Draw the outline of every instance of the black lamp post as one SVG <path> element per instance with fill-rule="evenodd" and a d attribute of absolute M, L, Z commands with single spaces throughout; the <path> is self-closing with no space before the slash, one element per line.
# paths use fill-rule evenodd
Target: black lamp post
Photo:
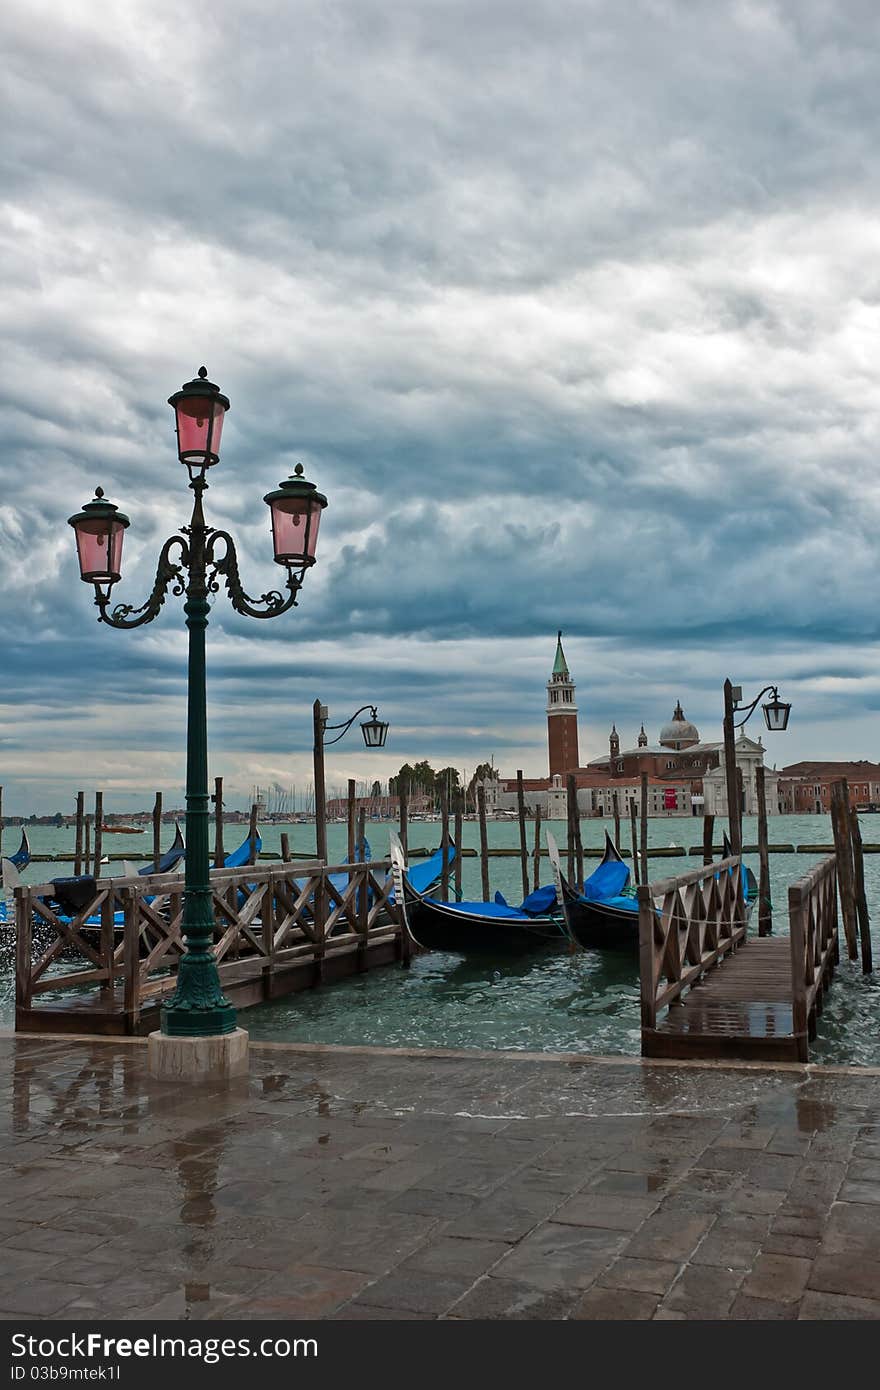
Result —
<path fill-rule="evenodd" d="M 229 402 L 203 369 L 168 401 L 175 411 L 179 460 L 188 470 L 194 501 L 190 523 L 163 543 L 152 593 L 141 607 L 119 603 L 110 609 L 111 590 L 120 577 L 123 534 L 130 521 L 97 490 L 95 499 L 69 520 L 76 534 L 82 580 L 93 585 L 100 621 L 119 629 L 136 628 L 157 618 L 168 591 L 185 596 L 184 611 L 189 632 L 188 685 L 185 890 L 182 930 L 186 950 L 180 961 L 175 993 L 161 1009 L 161 1031 L 167 1035 L 197 1037 L 231 1033 L 236 1026 L 235 1011 L 223 994 L 212 948 L 214 921 L 210 880 L 205 661 L 205 641 L 210 595 L 218 592 L 222 580 L 236 612 L 256 618 L 275 618 L 295 605 L 307 569 L 313 566 L 321 515 L 328 500 L 302 477 L 302 469 L 264 498 L 271 509 L 275 560 L 286 569 L 285 593 L 274 589 L 252 600 L 241 586 L 235 543 L 228 532 L 206 526 L 202 503 L 208 469 L 217 464 L 223 423 Z"/>
<path fill-rule="evenodd" d="M 743 710 L 742 687 L 733 686 L 728 678 L 724 684 L 724 719 L 723 723 L 729 832 L 732 850 L 736 856 L 742 853 L 742 809 L 739 800 L 736 772 L 734 732 L 736 728 L 742 728 L 754 712 L 764 695 L 771 694 L 771 699 L 762 706 L 767 727 L 772 732 L 783 732 L 787 727 L 791 705 L 780 700 L 776 686 L 765 686 L 747 708 Z M 735 714 L 742 714 L 742 718 L 735 722 Z"/>
<path fill-rule="evenodd" d="M 316 700 L 313 706 L 313 747 L 316 831 L 316 850 L 318 859 L 327 862 L 325 773 L 324 768 L 324 748 L 338 742 L 345 734 L 359 715 L 370 709 L 372 718 L 362 722 L 361 727 L 366 748 L 383 748 L 385 744 L 389 723 L 378 719 L 376 706 L 363 705 L 344 723 L 328 725 L 328 708 Z M 334 739 L 325 739 L 327 730 L 332 731 L 341 730 Z"/>

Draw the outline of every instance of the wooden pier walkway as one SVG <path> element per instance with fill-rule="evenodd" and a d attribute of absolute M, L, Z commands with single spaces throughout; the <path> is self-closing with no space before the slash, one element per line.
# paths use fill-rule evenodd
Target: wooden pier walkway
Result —
<path fill-rule="evenodd" d="M 93 880 L 85 900 L 66 913 L 49 905 L 57 896 L 55 883 L 16 887 L 16 1029 L 29 1032 L 143 1034 L 158 1028 L 160 1003 L 175 989 L 177 964 L 184 949 L 181 937 L 183 877 L 170 874 Z M 390 896 L 389 861 L 339 866 L 285 862 L 270 868 L 254 866 L 211 872 L 216 930 L 214 952 L 224 993 L 238 1009 L 408 957 L 414 945 Z"/>
<path fill-rule="evenodd" d="M 838 940 L 836 860 L 832 854 L 789 889 L 790 937 L 749 937 L 739 859 L 730 859 L 639 889 L 642 1054 L 654 1057 L 807 1061 L 817 1019 L 839 955 Z"/>

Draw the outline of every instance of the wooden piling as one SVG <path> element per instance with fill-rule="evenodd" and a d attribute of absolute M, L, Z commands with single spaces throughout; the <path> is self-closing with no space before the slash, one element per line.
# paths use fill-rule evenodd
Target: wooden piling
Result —
<path fill-rule="evenodd" d="M 575 809 L 573 804 L 574 798 L 572 792 L 573 775 L 569 774 L 566 781 L 566 873 L 569 883 L 574 883 L 576 870 L 575 857 L 575 844 L 574 821 Z"/>
<path fill-rule="evenodd" d="M 284 832 L 280 836 L 281 854 L 282 862 L 290 862 L 290 846 L 288 833 Z"/>
<path fill-rule="evenodd" d="M 612 802 L 614 825 L 614 841 L 615 847 L 620 853 L 620 832 L 621 828 L 618 792 L 615 790 L 612 794 Z"/>
<path fill-rule="evenodd" d="M 162 797 L 162 792 L 156 792 L 152 817 L 153 859 L 152 866 L 153 872 L 158 872 L 161 855 Z"/>
<path fill-rule="evenodd" d="M 258 805 L 253 803 L 250 810 L 248 839 L 249 841 L 249 850 L 248 863 L 252 865 L 256 863 L 257 857 L 257 825 Z"/>
<path fill-rule="evenodd" d="M 403 849 L 405 858 L 408 852 L 408 788 L 400 781 L 398 787 L 399 811 L 399 836 Z"/>
<path fill-rule="evenodd" d="M 80 791 L 77 793 L 76 808 L 74 862 L 74 874 L 78 876 L 82 874 L 83 868 L 83 839 L 84 817 L 84 792 Z"/>
<path fill-rule="evenodd" d="M 463 793 L 459 791 L 455 796 L 454 831 L 454 838 L 456 849 L 453 867 L 453 884 L 456 901 L 461 900 L 462 892 L 462 839 Z"/>
<path fill-rule="evenodd" d="M 225 861 L 223 821 L 223 777 L 215 777 L 215 789 L 212 799 L 214 803 L 215 836 L 214 857 L 214 868 L 223 868 Z"/>
<path fill-rule="evenodd" d="M 348 779 L 347 786 L 347 860 L 349 864 L 355 862 L 356 852 L 356 784 L 354 779 Z"/>
<path fill-rule="evenodd" d="M 641 882 L 640 864 L 638 852 L 638 842 L 637 825 L 638 809 L 634 796 L 630 802 L 630 819 L 632 863 L 632 882 L 637 887 Z"/>
<path fill-rule="evenodd" d="M 762 763 L 756 766 L 756 781 L 758 828 L 759 873 L 758 932 L 759 937 L 771 936 L 772 932 L 772 910 L 770 885 L 767 815 L 765 781 L 765 769 Z"/>
<path fill-rule="evenodd" d="M 441 783 L 439 790 L 441 822 L 441 848 L 442 862 L 440 886 L 440 893 L 441 901 L 449 902 L 449 866 L 448 862 L 449 842 L 449 801 L 447 785 L 445 781 Z"/>
<path fill-rule="evenodd" d="M 3 794 L 3 789 L 0 785 L 0 858 L 2 858 L 2 848 L 3 826 L 3 814 L 2 810 Z"/>
<path fill-rule="evenodd" d="M 523 778 L 522 770 L 517 770 L 517 801 L 520 841 L 521 870 L 523 899 L 527 898 L 529 891 L 528 854 L 526 832 L 525 809 Z"/>
<path fill-rule="evenodd" d="M 849 959 L 854 960 L 858 957 L 853 877 L 852 842 L 850 831 L 848 786 L 845 778 L 831 784 L 831 816 L 837 862 L 837 875 L 845 937 Z"/>
<path fill-rule="evenodd" d="M 357 848 L 356 853 L 358 862 L 366 863 L 366 810 L 364 806 L 358 808 L 357 819 Z"/>
<path fill-rule="evenodd" d="M 94 843 L 94 871 L 93 875 L 96 879 L 100 877 L 102 851 L 103 843 L 103 795 L 102 791 L 95 791 L 95 815 L 94 824 L 95 828 Z"/>
<path fill-rule="evenodd" d="M 873 971 L 869 915 L 865 888 L 863 850 L 862 839 L 857 810 L 850 808 L 850 824 L 854 877 L 854 894 L 859 933 L 863 974 L 869 974 Z"/>
<path fill-rule="evenodd" d="M 534 853 L 533 874 L 533 887 L 536 892 L 540 886 L 541 829 L 542 814 L 540 803 L 537 803 L 535 813 Z"/>
<path fill-rule="evenodd" d="M 742 822 L 745 811 L 745 793 L 742 767 L 738 765 L 736 769 L 737 801 L 737 813 L 740 830 L 740 847 L 737 853 L 741 853 L 742 845 Z"/>
<path fill-rule="evenodd" d="M 575 843 L 577 864 L 578 886 L 580 891 L 584 883 L 585 879 L 584 856 L 581 828 L 581 819 L 576 793 L 575 796 Z"/>
<path fill-rule="evenodd" d="M 584 881 L 584 860 L 580 826 L 580 814 L 578 804 L 576 779 L 574 773 L 569 773 L 567 778 L 568 792 L 568 799 L 571 809 L 571 821 L 570 836 L 573 842 L 574 857 L 576 880 L 579 890 Z"/>
<path fill-rule="evenodd" d="M 644 885 L 649 883 L 648 852 L 648 776 L 647 772 L 641 772 L 641 824 L 640 828 L 641 846 L 641 881 Z"/>
<path fill-rule="evenodd" d="M 89 873 L 91 865 L 91 822 L 92 818 L 90 814 L 84 814 L 84 837 L 83 862 L 85 873 Z"/>
<path fill-rule="evenodd" d="M 102 964 L 106 966 L 112 962 L 115 946 L 115 925 L 114 918 L 115 898 L 113 893 L 108 893 L 100 907 L 100 948 L 99 952 Z M 114 986 L 113 970 L 111 966 L 106 980 L 101 986 L 102 996 L 104 1007 L 113 1008 Z"/>
<path fill-rule="evenodd" d="M 703 818 L 703 841 L 702 848 L 704 864 L 712 864 L 714 856 L 714 815 L 705 814 Z"/>
<path fill-rule="evenodd" d="M 478 818 L 479 822 L 481 883 L 484 902 L 488 901 L 490 889 L 489 884 L 488 855 L 488 849 L 486 819 L 485 790 L 484 785 L 480 782 L 477 787 Z"/>

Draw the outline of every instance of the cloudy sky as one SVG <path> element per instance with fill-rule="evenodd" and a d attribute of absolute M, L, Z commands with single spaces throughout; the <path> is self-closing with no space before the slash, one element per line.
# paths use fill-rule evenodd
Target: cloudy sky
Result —
<path fill-rule="evenodd" d="M 126 634 L 98 626 L 65 520 L 99 484 L 130 515 L 120 599 L 145 598 L 161 541 L 188 517 L 184 471 L 176 461 L 168 396 L 204 362 L 233 402 L 207 500 L 209 520 L 236 532 L 251 593 L 278 583 L 263 496 L 299 460 L 328 497 L 317 564 L 293 613 L 267 624 L 236 617 L 219 597 L 208 636 L 211 769 L 243 805 L 253 782 L 305 786 L 310 777 L 311 702 L 318 695 L 340 719 L 368 699 L 392 722 L 386 752 L 368 755 L 353 734 L 328 754 L 328 782 L 386 776 L 406 759 L 546 772 L 544 690 L 559 626 L 578 687 L 583 760 L 605 750 L 612 718 L 629 744 L 643 719 L 653 738 L 678 698 L 704 734 L 717 736 L 724 676 L 754 692 L 771 680 L 794 705 L 789 734 L 767 738 L 770 762 L 808 757 L 879 757 L 878 526 L 880 519 L 880 12 L 871 0 L 802 3 L 566 0 L 216 0 L 204 7 L 159 0 L 8 0 L 0 12 L 0 195 L 0 642 L 0 771 L 6 810 L 69 810 L 75 790 L 103 787 L 111 810 L 182 795 L 186 645 L 178 599 L 151 626 Z"/>

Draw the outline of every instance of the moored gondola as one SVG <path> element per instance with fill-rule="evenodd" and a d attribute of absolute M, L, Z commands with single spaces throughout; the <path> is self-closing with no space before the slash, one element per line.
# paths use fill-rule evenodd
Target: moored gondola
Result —
<path fill-rule="evenodd" d="M 578 945 L 585 949 L 637 951 L 639 944 L 639 907 L 637 898 L 624 891 L 629 881 L 629 871 L 606 831 L 606 850 L 602 862 L 594 875 L 585 883 L 583 893 L 578 893 L 568 882 L 562 872 L 558 851 L 552 836 L 548 834 L 548 848 L 557 883 L 557 892 L 562 901 L 569 932 Z M 744 863 L 741 867 L 747 921 L 758 895 L 757 884 L 750 869 Z M 730 845 L 725 835 L 723 852 L 725 858 L 731 857 Z M 615 873 L 608 867 L 616 863 L 619 867 Z M 591 885 L 595 896 L 590 893 Z"/>
<path fill-rule="evenodd" d="M 0 861 L 0 887 L 4 884 L 2 863 L 9 863 L 15 872 L 8 875 L 10 882 L 7 887 L 14 886 L 12 882 L 21 871 L 29 865 L 31 857 L 31 851 L 27 833 L 23 826 L 19 849 L 13 854 Z"/>
<path fill-rule="evenodd" d="M 543 888 L 528 896 L 519 907 L 513 908 L 496 894 L 496 902 L 468 902 L 446 903 L 417 891 L 409 880 L 402 848 L 398 836 L 391 834 L 391 853 L 396 892 L 402 892 L 406 925 L 417 944 L 427 949 L 496 956 L 519 955 L 551 945 L 562 945 L 566 939 L 564 919 L 553 889 Z"/>
<path fill-rule="evenodd" d="M 743 893 L 749 911 L 757 900 L 759 893 L 758 884 L 752 871 L 745 863 L 741 861 L 741 868 L 743 883 Z M 722 857 L 726 859 L 733 856 L 733 850 L 727 832 L 723 832 Z"/>
<path fill-rule="evenodd" d="M 637 950 L 639 937 L 637 899 L 624 893 L 630 879 L 630 872 L 606 830 L 606 846 L 602 861 L 584 885 L 583 891 L 579 892 L 569 883 L 562 872 L 558 849 L 552 835 L 547 836 L 549 856 L 570 935 L 580 947 L 594 949 Z"/>

